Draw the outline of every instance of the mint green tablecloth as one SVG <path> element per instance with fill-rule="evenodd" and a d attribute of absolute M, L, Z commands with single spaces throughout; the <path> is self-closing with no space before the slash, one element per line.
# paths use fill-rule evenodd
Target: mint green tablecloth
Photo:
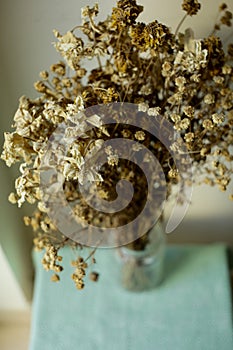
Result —
<path fill-rule="evenodd" d="M 80 292 L 76 290 L 70 278 L 72 270 L 70 266 L 70 251 L 65 249 L 63 253 L 65 257 L 64 262 L 67 273 L 59 284 L 50 283 L 50 273 L 43 270 L 40 264 L 41 254 L 35 253 L 34 258 L 36 273 L 31 332 L 30 350 L 198 350 L 233 350 L 230 291 L 225 249 L 224 245 L 210 245 L 208 246 L 173 246 L 168 248 L 166 258 L 166 278 L 161 287 L 150 291 L 137 294 L 121 289 L 113 273 L 115 263 L 113 259 L 114 254 L 112 250 L 100 250 L 97 255 L 98 261 L 97 267 L 101 272 L 101 278 L 97 284 L 90 282 L 86 289 Z"/>

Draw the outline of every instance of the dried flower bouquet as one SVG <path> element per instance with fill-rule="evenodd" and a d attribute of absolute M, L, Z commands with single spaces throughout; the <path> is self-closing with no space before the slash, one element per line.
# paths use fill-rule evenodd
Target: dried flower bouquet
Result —
<path fill-rule="evenodd" d="M 35 234 L 34 243 L 37 250 L 46 250 L 42 262 L 45 269 L 55 271 L 51 279 L 58 282 L 62 269 L 62 258 L 59 254 L 59 249 L 68 245 L 78 250 L 77 259 L 71 262 L 75 270 L 72 277 L 78 289 L 83 289 L 85 280 L 86 270 L 90 268 L 90 279 L 96 281 L 99 275 L 89 267 L 95 263 L 94 248 L 87 257 L 82 257 L 82 244 L 67 237 L 57 230 L 56 225 L 51 219 L 40 188 L 40 165 L 49 139 L 60 123 L 74 123 L 80 130 L 87 121 L 94 127 L 88 132 L 83 129 L 83 137 L 78 138 L 70 147 L 65 160 L 60 165 L 60 169 L 65 179 L 63 187 L 66 199 L 70 204 L 84 227 L 90 224 L 110 227 L 124 224 L 136 216 L 145 202 L 146 180 L 139 168 L 131 162 L 120 159 L 118 154 L 110 147 L 106 147 L 107 162 L 99 173 L 85 167 L 85 155 L 102 145 L 104 141 L 120 136 L 137 142 L 139 146 L 133 152 L 140 152 L 140 146 L 146 146 L 157 157 L 165 175 L 168 198 L 174 185 L 180 181 L 180 175 L 170 154 L 161 143 L 143 129 L 125 124 L 101 125 L 98 118 L 75 122 L 75 116 L 92 106 L 120 102 L 135 104 L 140 112 L 147 113 L 154 121 L 160 115 L 169 122 L 180 136 L 176 143 L 184 142 L 198 174 L 197 181 L 217 186 L 224 192 L 230 183 L 232 173 L 233 115 L 233 44 L 229 44 L 226 53 L 218 34 L 222 26 L 231 26 L 232 16 L 225 3 L 219 7 L 219 19 L 208 37 L 196 40 L 190 28 L 181 34 L 180 27 L 186 17 L 196 15 L 201 7 L 197 0 L 183 0 L 182 7 L 186 14 L 174 34 L 169 27 L 155 20 L 148 24 L 136 21 L 143 9 L 135 0 L 119 0 L 106 20 L 98 23 L 96 19 L 99 10 L 96 4 L 92 9 L 88 6 L 82 9 L 82 24 L 62 35 L 57 30 L 53 31 L 57 40 L 54 46 L 64 60 L 52 65 L 49 71 L 40 72 L 40 80 L 35 83 L 35 88 L 40 95 L 36 100 L 23 96 L 20 100 L 18 109 L 14 117 L 13 133 L 5 132 L 5 142 L 2 157 L 8 167 L 19 161 L 21 175 L 15 180 L 15 193 L 10 193 L 9 200 L 20 207 L 25 201 L 37 204 L 37 209 L 32 217 L 24 217 L 25 225 L 31 225 Z M 115 186 L 121 177 L 130 180 L 134 188 L 134 200 L 128 210 L 117 214 L 96 212 L 93 208 L 89 207 L 78 190 L 78 184 L 83 183 L 84 179 L 95 180 L 99 197 L 111 202 L 116 196 Z M 141 249 L 148 243 L 148 236 L 144 235 L 130 245 L 134 249 Z M 85 59 L 93 60 L 93 68 L 89 73 L 85 68 Z"/>

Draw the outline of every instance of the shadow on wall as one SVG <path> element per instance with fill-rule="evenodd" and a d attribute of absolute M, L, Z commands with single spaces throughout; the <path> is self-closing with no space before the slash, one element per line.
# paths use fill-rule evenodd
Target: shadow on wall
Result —
<path fill-rule="evenodd" d="M 178 228 L 173 232 L 167 236 L 168 243 L 192 243 L 196 244 L 205 243 L 209 243 L 222 242 L 232 246 L 233 248 L 233 231 L 232 222 L 225 217 L 213 217 L 212 220 L 203 218 L 199 219 L 196 218 L 192 219 L 184 219 Z"/>

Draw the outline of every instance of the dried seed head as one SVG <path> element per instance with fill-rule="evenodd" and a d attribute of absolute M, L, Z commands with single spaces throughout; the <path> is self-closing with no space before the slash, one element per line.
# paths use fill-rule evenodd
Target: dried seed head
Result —
<path fill-rule="evenodd" d="M 189 16 L 191 16 L 196 15 L 199 10 L 200 10 L 201 6 L 201 4 L 196 0 L 183 0 L 183 2 L 182 7 L 184 11 L 186 11 Z"/>
<path fill-rule="evenodd" d="M 99 278 L 99 274 L 96 272 L 91 272 L 89 275 L 90 280 L 94 282 L 97 282 Z"/>

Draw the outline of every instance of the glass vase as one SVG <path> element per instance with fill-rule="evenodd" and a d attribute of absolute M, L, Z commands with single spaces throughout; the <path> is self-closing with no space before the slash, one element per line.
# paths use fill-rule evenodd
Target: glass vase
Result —
<path fill-rule="evenodd" d="M 156 287 L 160 285 L 164 276 L 164 261 L 166 241 L 162 226 L 160 222 L 157 222 L 154 226 L 148 233 L 148 242 L 143 250 L 134 250 L 125 246 L 117 248 L 118 272 L 120 283 L 127 290 L 138 292 L 148 290 Z"/>

